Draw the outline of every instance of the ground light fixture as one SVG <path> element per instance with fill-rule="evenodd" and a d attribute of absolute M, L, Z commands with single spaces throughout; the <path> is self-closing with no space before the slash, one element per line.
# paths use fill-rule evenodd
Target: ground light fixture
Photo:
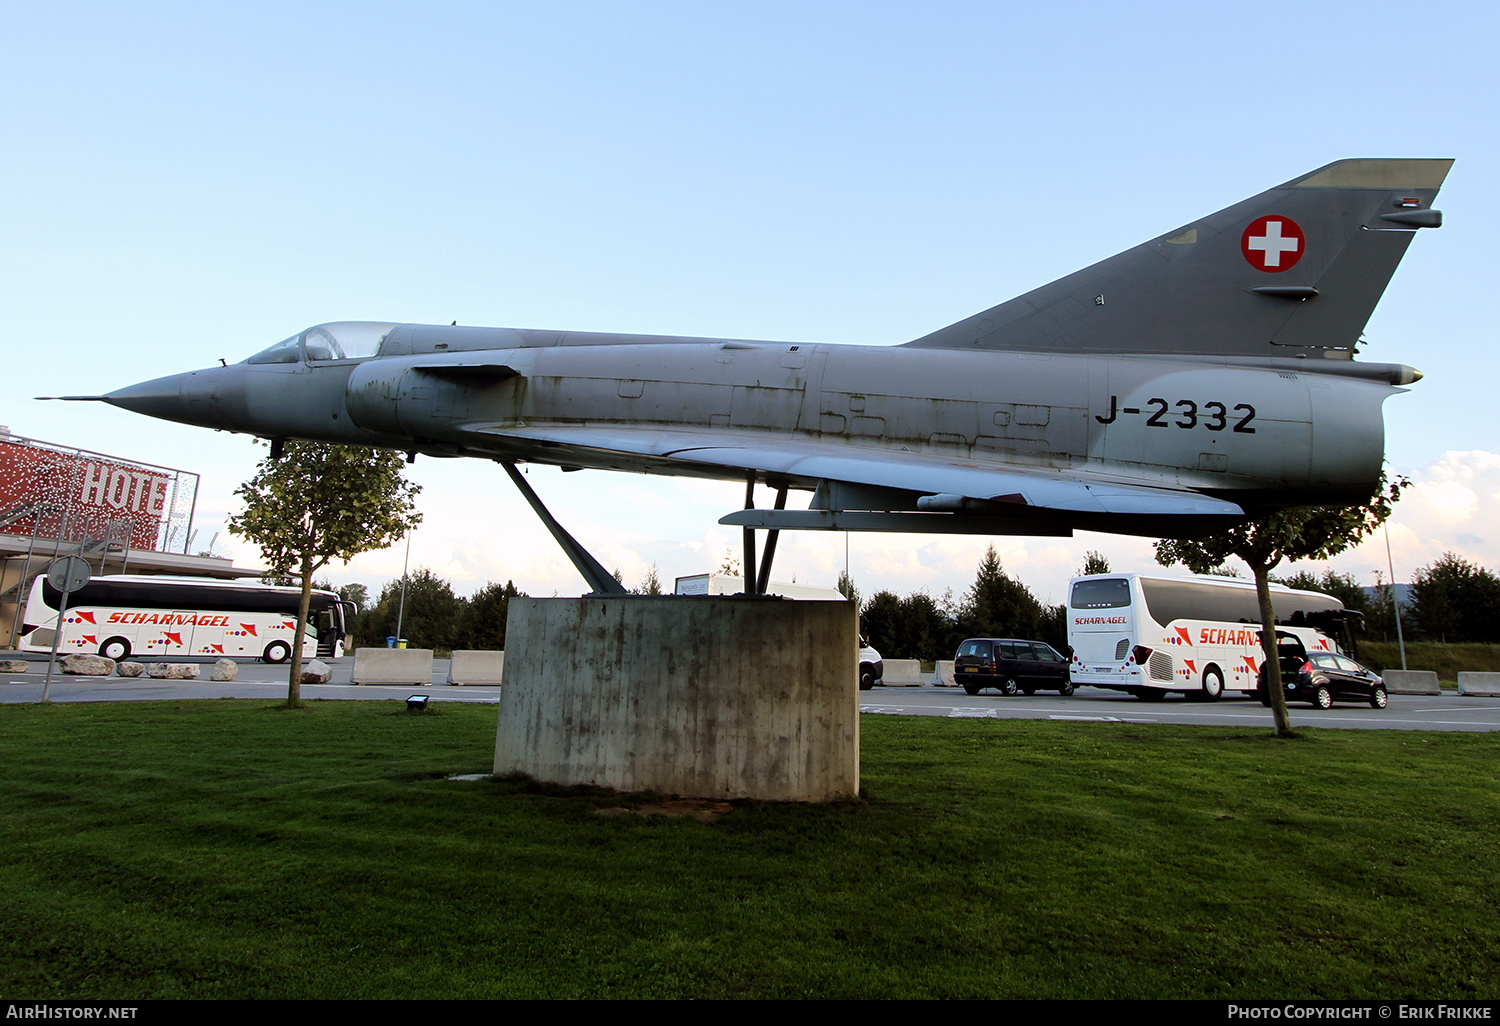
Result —
<path fill-rule="evenodd" d="M 415 694 L 408 697 L 406 701 L 407 711 L 415 713 L 421 713 L 425 711 L 427 707 L 429 696 L 422 694 Z"/>

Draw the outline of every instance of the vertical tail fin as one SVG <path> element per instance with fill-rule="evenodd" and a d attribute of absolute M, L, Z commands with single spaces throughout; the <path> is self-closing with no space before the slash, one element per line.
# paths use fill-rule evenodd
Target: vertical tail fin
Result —
<path fill-rule="evenodd" d="M 1283 356 L 1306 355 L 1347 359 L 1417 228 L 1441 226 L 1442 214 L 1431 205 L 1453 162 L 1447 159 L 1372 159 L 1341 160 L 909 343 L 911 347 L 1071 352 Z"/>

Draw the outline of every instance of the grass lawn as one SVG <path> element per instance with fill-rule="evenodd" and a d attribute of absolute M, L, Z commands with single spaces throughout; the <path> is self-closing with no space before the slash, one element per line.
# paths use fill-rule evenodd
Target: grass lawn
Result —
<path fill-rule="evenodd" d="M 599 812 L 634 805 L 614 795 L 554 792 L 516 782 L 444 780 L 489 770 L 496 708 L 455 702 L 416 717 L 394 702 L 321 702 L 299 711 L 231 701 L 0 706 L 0 992 L 10 998 L 285 997 L 928 997 L 1498 998 L 1500 984 L 1500 735 L 1304 729 L 1296 741 L 1227 728 L 868 716 L 862 722 L 864 800 L 827 807 L 737 803 L 718 820 Z"/>

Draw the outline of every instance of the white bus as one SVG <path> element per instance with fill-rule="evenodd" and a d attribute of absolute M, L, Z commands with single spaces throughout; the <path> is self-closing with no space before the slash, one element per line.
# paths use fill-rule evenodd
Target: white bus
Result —
<path fill-rule="evenodd" d="M 1162 577 L 1138 574 L 1107 574 L 1074 578 L 1070 583 L 1067 610 L 1072 683 L 1123 691 L 1145 700 L 1158 700 L 1173 692 L 1212 701 L 1227 691 L 1255 694 L 1264 660 L 1260 634 L 1260 611 L 1253 581 L 1214 576 Z M 1280 646 L 1307 651 L 1340 651 L 1334 637 L 1342 635 L 1349 619 L 1360 614 L 1347 612 L 1339 599 L 1319 593 L 1270 585 Z"/>
<path fill-rule="evenodd" d="M 210 656 L 257 657 L 271 663 L 283 663 L 291 654 L 301 589 L 205 578 L 108 575 L 94 578 L 69 596 L 58 651 L 95 653 L 118 660 L 130 657 Z M 342 656 L 355 607 L 331 591 L 312 591 L 304 653 L 330 657 Z M 51 652 L 56 631 L 61 594 L 43 575 L 34 580 L 27 600 L 19 649 L 32 652 Z"/>

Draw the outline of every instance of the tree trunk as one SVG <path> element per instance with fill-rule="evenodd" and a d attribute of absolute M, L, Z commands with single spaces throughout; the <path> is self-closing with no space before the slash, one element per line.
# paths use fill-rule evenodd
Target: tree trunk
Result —
<path fill-rule="evenodd" d="M 303 557 L 301 591 L 297 621 L 290 660 L 288 705 L 295 706 L 300 705 L 300 681 L 302 670 L 302 660 L 303 646 L 309 610 L 313 571 L 310 558 Z"/>
<path fill-rule="evenodd" d="M 1285 699 L 1285 692 L 1282 679 L 1273 607 L 1269 589 L 1270 566 L 1248 561 L 1251 566 L 1255 581 L 1262 625 L 1262 642 L 1266 673 L 1266 681 L 1277 737 L 1293 736 Z"/>

